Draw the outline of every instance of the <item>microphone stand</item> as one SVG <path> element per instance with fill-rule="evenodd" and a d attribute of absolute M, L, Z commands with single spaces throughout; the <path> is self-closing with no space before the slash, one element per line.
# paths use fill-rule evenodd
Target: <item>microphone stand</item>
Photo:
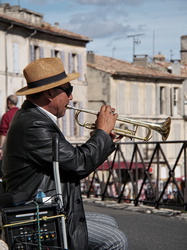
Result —
<path fill-rule="evenodd" d="M 63 211 L 63 206 L 62 189 L 60 180 L 59 167 L 59 137 L 57 133 L 56 132 L 53 136 L 53 142 L 52 140 L 53 150 L 53 168 L 54 176 L 56 191 L 57 198 L 60 210 L 61 211 Z M 61 217 L 61 224 L 62 228 L 63 240 L 64 250 L 68 250 L 67 238 L 66 227 L 65 221 L 65 217 Z"/>

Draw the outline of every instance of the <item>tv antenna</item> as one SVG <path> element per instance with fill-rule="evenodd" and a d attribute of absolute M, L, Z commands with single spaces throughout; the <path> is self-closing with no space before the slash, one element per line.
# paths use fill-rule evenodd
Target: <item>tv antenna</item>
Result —
<path fill-rule="evenodd" d="M 117 49 L 115 45 L 114 45 L 112 49 L 112 56 L 114 59 L 114 53 L 116 50 Z"/>
<path fill-rule="evenodd" d="M 140 44 L 142 42 L 138 39 L 136 38 L 139 36 L 141 36 L 145 34 L 143 33 L 139 34 L 136 34 L 127 36 L 128 38 L 132 37 L 133 39 L 133 59 L 135 55 L 135 46 Z"/>

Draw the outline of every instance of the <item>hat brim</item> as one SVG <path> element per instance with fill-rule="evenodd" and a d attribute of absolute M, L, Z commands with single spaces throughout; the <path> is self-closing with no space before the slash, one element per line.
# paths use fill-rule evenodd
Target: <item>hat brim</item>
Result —
<path fill-rule="evenodd" d="M 37 93 L 50 89 L 54 88 L 71 81 L 78 78 L 81 75 L 78 73 L 71 73 L 67 75 L 68 76 L 58 81 L 45 85 L 38 87 L 32 88 L 28 88 L 28 86 L 26 86 L 20 89 L 16 92 L 16 95 L 20 96 L 25 95 L 29 95 Z"/>

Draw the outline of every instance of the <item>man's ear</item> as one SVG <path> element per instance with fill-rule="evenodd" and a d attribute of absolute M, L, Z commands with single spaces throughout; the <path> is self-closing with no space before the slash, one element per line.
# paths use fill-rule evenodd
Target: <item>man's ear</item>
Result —
<path fill-rule="evenodd" d="M 7 103 L 7 108 L 9 108 L 11 104 L 10 100 L 8 100 Z"/>
<path fill-rule="evenodd" d="M 53 90 L 51 89 L 44 91 L 45 97 L 48 99 L 52 99 L 54 97 L 53 94 Z"/>

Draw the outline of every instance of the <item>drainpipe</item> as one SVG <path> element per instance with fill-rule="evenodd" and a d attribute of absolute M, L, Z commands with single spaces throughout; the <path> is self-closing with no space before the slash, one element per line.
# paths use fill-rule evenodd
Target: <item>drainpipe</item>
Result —
<path fill-rule="evenodd" d="M 14 26 L 12 22 L 11 25 L 6 29 L 5 34 L 5 95 L 8 96 L 8 61 L 7 57 L 8 59 L 7 50 L 7 39 L 8 31 L 13 28 L 13 27 Z"/>
<path fill-rule="evenodd" d="M 32 31 L 34 32 L 29 35 L 29 39 L 34 36 L 37 32 L 36 28 L 34 31 Z M 33 28 L 32 27 L 32 29 L 33 29 Z"/>

